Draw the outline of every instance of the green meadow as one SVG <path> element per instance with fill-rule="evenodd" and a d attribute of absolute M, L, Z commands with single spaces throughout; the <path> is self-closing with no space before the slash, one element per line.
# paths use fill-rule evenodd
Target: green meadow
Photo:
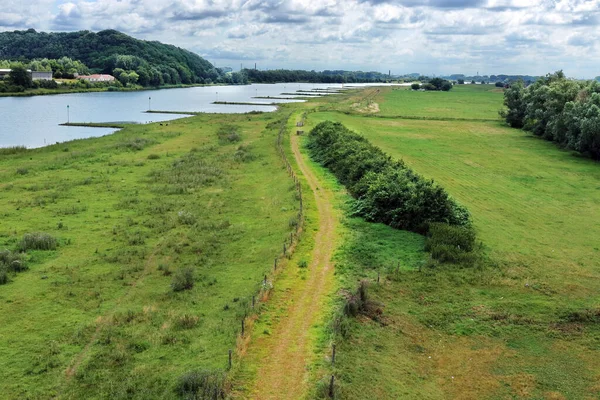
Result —
<path fill-rule="evenodd" d="M 338 271 L 343 280 L 369 278 L 371 296 L 383 313 L 379 316 L 360 316 L 352 322 L 347 339 L 336 337 L 338 356 L 334 368 L 325 361 L 319 365 L 324 376 L 336 375 L 340 398 L 504 399 L 509 398 L 554 399 L 590 399 L 600 397 L 600 316 L 598 295 L 600 288 L 600 247 L 596 241 L 600 234 L 600 168 L 597 163 L 560 149 L 519 130 L 510 129 L 494 119 L 502 105 L 502 94 L 491 86 L 462 86 L 446 93 L 383 89 L 379 92 L 357 91 L 332 100 L 309 114 L 307 130 L 326 119 L 339 122 L 370 140 L 393 158 L 402 159 L 418 173 L 437 182 L 470 211 L 487 256 L 486 267 L 461 270 L 445 264 L 432 269 L 419 267 L 428 259 L 419 236 L 350 218 L 348 238 L 338 252 Z M 355 106 L 366 100 L 377 103 L 380 111 L 366 113 Z M 375 285 L 376 271 L 381 272 L 382 282 Z"/>
<path fill-rule="evenodd" d="M 228 350 L 236 348 L 242 318 L 249 312 L 252 296 L 256 294 L 290 232 L 295 228 L 298 203 L 295 189 L 275 148 L 277 132 L 285 119 L 281 112 L 266 114 L 226 115 L 202 115 L 161 124 L 130 126 L 110 136 L 58 144 L 41 149 L 6 151 L 0 155 L 0 250 L 18 251 L 25 234 L 44 232 L 58 244 L 50 250 L 32 248 L 23 253 L 27 270 L 8 273 L 8 282 L 0 286 L 0 397 L 8 399 L 81 398 L 141 399 L 177 397 L 182 376 L 193 371 L 207 371 L 219 380 L 228 365 Z"/>

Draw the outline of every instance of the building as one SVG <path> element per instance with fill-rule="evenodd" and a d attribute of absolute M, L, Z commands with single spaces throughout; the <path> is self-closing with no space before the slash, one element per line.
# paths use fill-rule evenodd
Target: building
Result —
<path fill-rule="evenodd" d="M 53 79 L 53 75 L 52 71 L 35 71 L 27 70 L 30 74 L 32 78 L 32 80 L 51 80 Z M 0 69 L 0 79 L 3 79 L 9 75 L 11 71 L 11 69 Z"/>
<path fill-rule="evenodd" d="M 91 75 L 81 75 L 77 78 L 92 82 L 110 82 L 115 80 L 115 79 L 112 75 L 104 74 L 95 74 Z"/>
<path fill-rule="evenodd" d="M 30 71 L 31 73 L 32 80 L 52 80 L 53 78 L 53 72 L 51 71 Z"/>

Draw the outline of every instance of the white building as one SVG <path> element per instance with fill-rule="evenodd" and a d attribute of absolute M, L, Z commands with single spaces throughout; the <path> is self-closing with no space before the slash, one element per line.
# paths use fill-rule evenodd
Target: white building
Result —
<path fill-rule="evenodd" d="M 91 75 L 82 75 L 77 78 L 92 82 L 107 82 L 114 81 L 115 79 L 112 75 L 104 74 L 95 74 Z"/>

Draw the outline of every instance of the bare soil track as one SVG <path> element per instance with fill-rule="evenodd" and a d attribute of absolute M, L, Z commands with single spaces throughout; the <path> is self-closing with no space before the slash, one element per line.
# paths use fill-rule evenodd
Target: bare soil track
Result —
<path fill-rule="evenodd" d="M 317 323 L 319 312 L 324 306 L 329 289 L 333 281 L 333 266 L 331 260 L 335 245 L 335 235 L 337 219 L 333 206 L 333 193 L 321 187 L 318 179 L 303 158 L 299 148 L 299 138 L 295 135 L 291 135 L 291 145 L 296 161 L 310 188 L 314 194 L 319 220 L 318 230 L 315 237 L 314 249 L 306 279 L 301 285 L 287 294 L 286 302 L 289 306 L 285 313 L 285 318 L 278 323 L 269 339 L 264 343 L 268 349 L 266 357 L 259 368 L 255 385 L 251 393 L 252 399 L 303 399 L 307 391 L 308 372 L 306 368 L 313 350 L 309 334 L 310 327 Z"/>

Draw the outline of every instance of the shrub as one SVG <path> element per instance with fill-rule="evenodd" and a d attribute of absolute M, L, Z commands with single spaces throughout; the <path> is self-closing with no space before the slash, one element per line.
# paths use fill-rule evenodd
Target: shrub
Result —
<path fill-rule="evenodd" d="M 204 371 L 192 371 L 187 373 L 180 377 L 179 381 L 175 389 L 176 393 L 181 397 L 186 399 L 201 400 L 208 400 L 225 399 L 226 393 L 226 380 L 224 372 L 210 371 L 202 370 Z"/>
<path fill-rule="evenodd" d="M 502 88 L 504 87 L 504 83 L 499 81 L 495 83 L 495 87 Z"/>
<path fill-rule="evenodd" d="M 25 175 L 29 173 L 28 169 L 26 168 L 17 168 L 16 173 L 19 175 Z"/>
<path fill-rule="evenodd" d="M 411 89 L 414 90 L 419 90 L 421 87 L 422 86 L 418 83 L 414 83 L 411 85 Z"/>
<path fill-rule="evenodd" d="M 239 127 L 235 125 L 227 124 L 223 124 L 225 125 L 221 125 L 217 131 L 217 134 L 220 144 L 224 144 L 233 143 L 241 141 L 241 135 L 239 132 Z"/>
<path fill-rule="evenodd" d="M 25 234 L 21 240 L 18 245 L 18 249 L 23 252 L 30 250 L 54 250 L 58 247 L 58 242 L 56 238 L 47 233 L 38 232 L 36 233 L 31 233 Z"/>
<path fill-rule="evenodd" d="M 474 230 L 471 226 L 453 226 L 442 223 L 430 224 L 429 233 L 425 247 L 425 251 L 430 251 L 432 258 L 441 262 L 446 262 L 462 264 L 473 264 L 478 255 L 475 253 L 476 247 L 476 236 Z"/>
<path fill-rule="evenodd" d="M 149 154 L 147 157 L 147 159 L 151 160 L 155 160 L 160 158 L 161 157 L 157 154 Z"/>
<path fill-rule="evenodd" d="M 8 250 L 0 251 L 0 267 L 7 272 L 19 272 L 24 271 L 28 268 L 22 255 Z"/>
<path fill-rule="evenodd" d="M 192 267 L 182 267 L 176 271 L 176 272 L 173 276 L 172 284 L 171 284 L 173 291 L 177 292 L 192 289 L 194 285 L 194 271 Z"/>
<path fill-rule="evenodd" d="M 0 285 L 4 285 L 4 284 L 8 283 L 8 274 L 6 269 L 2 267 L 0 267 Z"/>

